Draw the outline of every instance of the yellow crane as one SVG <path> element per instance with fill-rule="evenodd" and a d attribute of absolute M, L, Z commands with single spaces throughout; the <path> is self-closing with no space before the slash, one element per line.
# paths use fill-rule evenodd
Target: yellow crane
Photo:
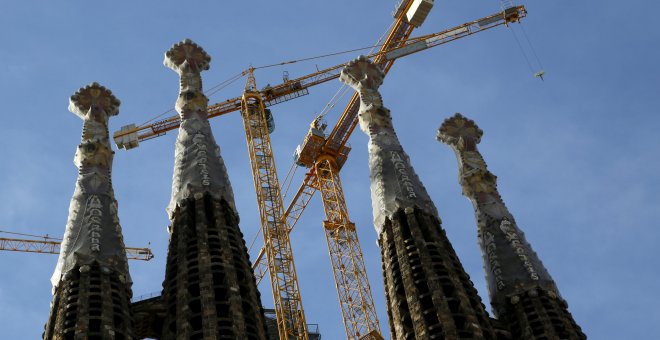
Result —
<path fill-rule="evenodd" d="M 276 317 L 280 339 L 305 339 L 309 338 L 301 299 L 288 230 L 282 218 L 284 211 L 284 207 L 269 135 L 270 134 L 267 114 L 261 94 L 257 91 L 256 82 L 252 70 L 250 68 L 244 93 L 241 99 L 241 110 L 256 193 L 270 276 L 275 305 Z"/>
<path fill-rule="evenodd" d="M 60 252 L 61 239 L 48 236 L 49 235 L 41 236 L 3 231 L 0 231 L 0 233 L 3 233 L 19 235 L 31 237 L 36 239 L 30 239 L 10 238 L 0 237 L 0 250 L 7 251 L 42 253 L 53 254 L 59 254 Z M 125 247 L 127 258 L 131 260 L 138 260 L 147 261 L 152 260 L 154 256 L 150 248 L 146 247 L 142 248 Z"/>
<path fill-rule="evenodd" d="M 350 149 L 345 145 L 358 121 L 357 116 L 359 105 L 359 97 L 355 93 L 332 132 L 326 138 L 315 120 L 301 145 L 296 149 L 296 162 L 300 165 L 310 168 L 297 192 L 284 215 L 288 225 L 292 229 L 316 191 L 320 191 L 326 218 L 324 225 L 347 334 L 350 339 L 359 338 L 359 334 L 366 334 L 375 339 L 379 338 L 378 323 L 354 223 L 350 220 L 340 179 L 339 172 L 346 160 Z M 388 39 L 379 53 L 374 56 L 374 61 L 387 73 L 396 58 L 413 53 L 499 25 L 518 21 L 527 14 L 522 6 L 509 9 L 504 11 L 445 31 L 414 39 L 398 48 L 388 49 Z M 264 248 L 259 253 L 253 267 L 259 281 L 267 268 L 263 263 Z M 365 330 L 369 333 L 359 333 Z"/>
<path fill-rule="evenodd" d="M 230 99 L 209 107 L 209 117 L 214 117 L 231 112 L 241 110 L 243 116 L 260 211 L 265 245 L 260 251 L 254 265 L 258 283 L 268 270 L 270 274 L 281 338 L 308 338 L 288 235 L 316 190 L 321 190 L 326 218 L 324 224 L 347 336 L 351 339 L 382 339 L 354 225 L 349 219 L 343 192 L 338 174 L 350 150 L 345 144 L 357 123 L 357 95 L 353 97 L 332 132 L 327 138 L 313 126 L 298 153 L 298 162 L 310 168 L 300 188 L 286 211 L 282 214 L 281 194 L 272 156 L 268 134 L 268 111 L 266 107 L 308 94 L 308 88 L 337 78 L 344 63 L 274 86 L 257 90 L 252 68 L 241 75 L 248 75 L 248 83 L 243 96 Z M 408 40 L 413 28 L 409 21 L 419 20 L 419 16 L 408 17 L 411 6 L 417 1 L 402 1 L 396 14 L 396 20 L 379 52 L 369 55 L 387 72 L 395 59 L 482 31 L 503 24 L 519 21 L 526 13 L 523 6 L 508 8 L 499 13 L 440 32 Z M 141 126 L 127 125 L 113 135 L 119 148 L 131 149 L 138 146 L 139 142 L 163 135 L 179 126 L 179 116 L 174 116 L 155 123 Z"/>

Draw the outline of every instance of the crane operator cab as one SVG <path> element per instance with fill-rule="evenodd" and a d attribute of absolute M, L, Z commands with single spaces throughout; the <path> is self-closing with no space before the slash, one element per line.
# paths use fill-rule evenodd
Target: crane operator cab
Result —
<path fill-rule="evenodd" d="M 294 161 L 298 166 L 312 167 L 316 158 L 317 158 L 325 141 L 325 136 L 324 131 L 327 127 L 327 122 L 320 116 L 314 119 L 310 125 L 310 129 L 306 135 L 302 144 L 298 145 L 293 155 Z"/>

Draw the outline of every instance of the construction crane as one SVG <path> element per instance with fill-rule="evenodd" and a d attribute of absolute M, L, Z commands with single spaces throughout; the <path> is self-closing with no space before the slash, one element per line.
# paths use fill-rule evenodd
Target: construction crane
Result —
<path fill-rule="evenodd" d="M 283 217 L 288 220 L 287 224 L 292 230 L 316 191 L 316 172 L 314 168 L 317 159 L 327 156 L 322 152 L 328 152 L 333 156 L 339 170 L 343 165 L 350 150 L 346 143 L 357 123 L 357 112 L 349 109 L 355 105 L 359 106 L 359 102 L 351 100 L 332 132 L 327 138 L 314 122 L 304 139 L 303 143 L 297 147 L 294 157 L 295 162 L 299 165 L 311 168 L 305 176 L 297 192 L 288 206 Z M 527 15 L 524 6 L 517 6 L 498 13 L 439 32 L 411 39 L 404 45 L 389 51 L 372 54 L 367 57 L 372 58 L 376 56 L 385 55 L 385 61 L 392 60 L 430 48 L 498 26 L 518 21 Z M 265 273 L 264 269 L 260 270 L 266 249 L 262 248 L 258 253 L 257 259 L 253 266 L 260 273 Z M 338 66 L 333 66 L 320 72 L 332 72 Z M 262 279 L 264 275 L 256 275 L 258 280 Z M 337 131 L 347 131 L 342 134 Z"/>
<path fill-rule="evenodd" d="M 387 62 L 385 67 L 388 71 L 394 60 L 408 55 L 455 40 L 504 24 L 517 21 L 527 14 L 523 6 L 516 6 L 478 20 L 466 23 L 447 30 L 410 39 L 392 49 L 368 55 L 371 60 L 380 56 L 380 62 Z M 287 79 L 283 83 L 273 86 L 267 86 L 258 91 L 266 108 L 271 106 L 298 98 L 309 94 L 309 88 L 339 78 L 339 75 L 346 62 L 293 79 Z M 125 125 L 113 134 L 113 138 L 118 148 L 128 150 L 139 146 L 141 142 L 165 135 L 169 131 L 178 129 L 180 125 L 180 119 L 177 114 L 167 118 L 138 126 L 134 124 Z M 240 111 L 242 95 L 208 106 L 208 117 L 213 118 L 233 112 Z M 242 77 L 248 74 L 250 70 L 245 70 L 241 73 Z M 393 42 L 399 42 L 399 40 L 389 39 Z M 339 135 L 346 136 L 345 132 Z"/>
<path fill-rule="evenodd" d="M 269 122 L 270 112 L 266 110 L 261 94 L 257 90 L 252 68 L 248 73 L 247 83 L 241 101 L 241 114 L 243 121 L 259 210 L 274 300 L 279 335 L 279 339 L 309 339 L 289 236 L 288 228 L 282 218 L 284 211 L 284 207 L 269 135 L 272 131 L 272 126 Z"/>
<path fill-rule="evenodd" d="M 357 123 L 357 114 L 359 103 L 357 94 L 355 94 L 330 135 L 326 138 L 315 119 L 303 143 L 296 150 L 295 158 L 298 165 L 310 168 L 301 185 L 284 215 L 288 226 L 292 229 L 317 189 L 321 194 L 326 218 L 324 225 L 341 305 L 347 334 L 352 339 L 351 335 L 362 329 L 372 330 L 369 334 L 376 338 L 378 324 L 372 300 L 359 306 L 354 303 L 372 298 L 354 223 L 350 221 L 339 175 L 340 170 L 347 158 L 350 149 L 346 143 Z M 420 39 L 416 39 L 402 47 L 388 50 L 385 44 L 374 60 L 386 74 L 395 58 L 412 53 L 446 42 L 499 25 L 518 21 L 527 14 L 523 7 L 518 7 Z M 253 267 L 259 281 L 267 268 L 263 263 L 264 248 L 259 253 Z"/>
<path fill-rule="evenodd" d="M 43 238 L 43 240 L 37 239 L 2 238 L 0 238 L 0 250 L 7 251 L 27 252 L 53 254 L 59 254 L 60 252 L 61 239 L 50 237 L 48 235 L 42 236 L 1 231 L 0 232 L 1 233 L 15 234 L 37 238 Z M 137 248 L 125 247 L 127 258 L 131 260 L 137 260 L 148 261 L 154 258 L 154 256 L 150 248 Z"/>
<path fill-rule="evenodd" d="M 265 165 L 273 160 L 269 145 L 254 145 L 250 153 L 260 207 L 265 243 L 272 244 L 261 249 L 254 266 L 258 281 L 269 271 L 271 275 L 274 295 L 280 294 L 280 309 L 276 314 L 283 315 L 282 322 L 278 324 L 279 329 L 289 327 L 284 335 L 299 331 L 304 338 L 304 317 L 299 297 L 288 235 L 317 188 L 322 191 L 326 216 L 325 228 L 348 338 L 381 338 L 375 311 L 354 227 L 349 219 L 338 173 L 350 149 L 345 144 L 357 122 L 357 96 L 353 97 L 349 106 L 355 110 L 346 110 L 328 139 L 311 129 L 298 161 L 305 165 L 305 157 L 310 156 L 312 166 L 294 200 L 283 215 L 279 213 L 276 200 L 281 197 L 274 166 Z M 509 8 L 502 12 L 441 32 L 407 40 L 413 27 L 407 21 L 413 1 L 401 3 L 396 13 L 397 19 L 380 52 L 370 55 L 387 72 L 395 59 L 503 24 L 517 21 L 526 15 L 523 7 Z M 244 123 L 249 116 L 261 117 L 261 123 L 249 122 L 262 130 L 267 128 L 267 112 L 266 107 L 306 95 L 309 87 L 338 78 L 340 70 L 346 64 L 340 64 L 257 92 L 252 69 L 242 73 L 248 75 L 248 85 L 246 89 L 251 104 L 246 105 L 246 94 L 209 107 L 209 118 L 239 110 L 253 114 L 244 114 Z M 119 148 L 129 149 L 139 146 L 139 142 L 159 136 L 180 126 L 178 116 L 174 116 L 149 125 L 138 127 L 129 124 L 113 135 Z M 273 280 L 296 288 L 277 291 Z M 267 251 L 274 244 L 287 250 L 284 254 Z M 268 224 L 275 221 L 284 226 L 285 232 Z M 282 259 L 289 263 L 288 271 L 282 269 Z M 246 135 L 252 125 L 246 124 Z M 258 141 L 263 144 L 263 134 Z M 268 261 L 264 264 L 264 253 Z M 268 202 L 262 201 L 267 196 Z"/>

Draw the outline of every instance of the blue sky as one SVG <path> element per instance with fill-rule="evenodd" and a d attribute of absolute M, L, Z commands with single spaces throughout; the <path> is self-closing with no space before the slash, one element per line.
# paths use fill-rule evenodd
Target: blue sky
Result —
<path fill-rule="evenodd" d="M 660 4 L 635 0 L 627 2 L 528 1 L 523 26 L 547 74 L 545 83 L 533 77 L 510 29 L 500 27 L 397 61 L 381 88 L 385 105 L 391 109 L 401 142 L 438 208 L 449 237 L 486 304 L 487 296 L 471 203 L 461 195 L 453 151 L 433 138 L 440 123 L 457 111 L 474 120 L 485 131 L 480 148 L 492 172 L 498 176 L 500 192 L 526 236 L 552 274 L 578 323 L 592 339 L 646 339 L 660 332 L 657 288 L 660 284 L 657 245 L 660 241 L 658 132 L 660 99 L 660 30 L 653 26 Z M 221 3 L 216 1 L 179 2 L 150 0 L 137 2 L 27 1 L 6 3 L 0 14 L 0 100 L 5 108 L 0 126 L 0 230 L 62 236 L 76 176 L 72 159 L 80 138 L 82 121 L 67 110 L 68 99 L 78 88 L 96 80 L 113 91 L 122 102 L 119 115 L 110 121 L 111 132 L 129 123 L 139 124 L 173 107 L 178 91 L 178 75 L 162 65 L 163 54 L 172 44 L 189 37 L 212 55 L 211 69 L 203 74 L 206 89 L 223 81 L 251 65 L 257 66 L 372 45 L 390 25 L 394 2 L 340 0 L 331 2 L 267 1 Z M 157 257 L 149 262 L 131 261 L 134 296 L 160 291 L 164 270 L 168 222 L 165 209 L 170 197 L 175 131 L 142 144 L 138 149 L 116 152 L 113 179 L 127 246 L 151 245 Z M 56 264 L 56 255 L 1 252 L 0 257 L 0 328 L 5 339 L 39 339 L 48 315 L 51 290 L 49 279 Z M 291 237 L 307 321 L 319 324 L 324 340 L 345 338 L 321 224 L 323 216 L 320 198 L 315 197 Z M 357 130 L 351 138 L 352 154 L 341 173 L 351 216 L 357 226 L 382 329 L 387 330 L 379 251 L 371 215 L 365 135 Z M 211 121 L 232 181 L 243 230 L 248 243 L 260 227 L 241 120 L 237 112 Z M 293 151 L 307 131 L 308 124 L 340 87 L 339 80 L 312 88 L 309 96 L 272 107 L 277 127 L 272 139 L 281 180 L 291 165 Z M 438 1 L 417 35 L 439 31 L 498 11 L 498 0 L 453 1 Z M 284 69 L 295 77 L 357 57 L 351 54 L 257 71 L 258 87 L 280 83 Z M 242 94 L 243 79 L 209 98 L 213 103 Z M 268 284 L 261 284 L 262 302 L 267 308 L 273 304 Z M 326 117 L 332 127 L 349 96 Z M 299 169 L 291 190 L 298 187 L 304 169 Z"/>

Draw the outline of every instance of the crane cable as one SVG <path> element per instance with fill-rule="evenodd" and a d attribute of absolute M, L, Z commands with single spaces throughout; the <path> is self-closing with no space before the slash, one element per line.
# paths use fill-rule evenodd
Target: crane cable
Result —
<path fill-rule="evenodd" d="M 247 70 L 245 70 L 227 79 L 205 91 L 205 96 L 210 97 L 231 84 L 240 79 L 247 74 Z M 159 118 L 169 113 L 174 111 L 174 107 L 167 110 L 146 121 L 138 126 L 145 126 L 150 123 Z"/>
<path fill-rule="evenodd" d="M 259 69 L 263 69 L 272 67 L 285 65 L 299 62 L 312 60 L 324 58 L 338 55 L 370 49 L 378 46 L 369 46 L 365 47 L 347 50 L 339 52 L 325 54 L 312 57 L 308 57 L 304 58 L 281 62 L 279 63 L 264 65 L 258 67 L 254 67 L 255 70 Z"/>
<path fill-rule="evenodd" d="M 282 198 L 286 198 L 296 172 L 297 172 L 298 166 L 295 162 L 294 162 L 289 169 L 287 174 L 283 182 L 286 188 L 285 189 L 282 195 Z"/>
<path fill-rule="evenodd" d="M 325 106 L 321 112 L 316 118 L 320 120 L 324 118 L 326 114 L 328 114 L 345 95 L 348 90 L 348 86 L 342 83 L 342 84 L 338 90 L 335 94 Z M 368 48 L 370 49 L 368 53 L 369 55 L 373 54 L 375 48 L 383 46 L 383 41 L 394 25 L 394 21 L 385 31 L 379 38 L 376 43 Z M 340 95 L 340 91 L 343 91 Z"/>
<path fill-rule="evenodd" d="M 521 23 L 520 29 L 525 40 L 534 57 L 539 69 L 536 71 L 521 42 L 518 36 L 513 28 L 509 26 L 516 42 L 530 70 L 535 77 L 539 77 L 542 81 L 545 73 L 543 66 L 524 28 Z M 500 4 L 503 11 L 509 8 L 514 6 L 511 0 L 500 0 Z"/>
<path fill-rule="evenodd" d="M 297 59 L 271 64 L 264 65 L 256 67 L 251 67 L 252 70 L 263 69 L 306 61 L 318 59 L 365 50 L 370 50 L 368 54 L 371 55 L 375 48 L 383 46 L 382 41 L 388 31 L 378 40 L 377 44 L 370 46 L 346 50 L 338 52 L 325 54 L 316 56 Z M 249 70 L 245 70 L 232 77 L 211 88 L 204 93 L 209 97 L 247 74 Z M 157 119 L 175 110 L 171 108 L 142 123 L 137 126 L 143 127 Z M 394 25 L 391 23 L 390 28 Z"/>
<path fill-rule="evenodd" d="M 294 63 L 302 61 L 317 59 L 361 50 L 370 49 L 368 53 L 371 55 L 376 47 L 382 46 L 382 41 L 394 24 L 393 22 L 390 26 L 378 40 L 376 44 L 366 48 L 355 49 L 334 53 L 319 56 L 300 59 L 291 61 L 268 65 L 257 67 L 255 69 L 265 68 L 270 67 Z M 314 120 L 321 121 L 336 105 L 345 95 L 348 91 L 348 88 L 346 84 L 342 84 L 322 110 L 315 118 Z M 286 198 L 296 172 L 299 166 L 294 162 L 291 166 L 283 182 L 285 187 L 282 197 Z"/>
<path fill-rule="evenodd" d="M 364 47 L 351 49 L 338 52 L 331 53 L 310 57 L 285 61 L 278 63 L 263 65 L 258 67 L 254 67 L 254 69 L 261 69 L 284 65 L 291 64 L 299 62 L 312 60 L 335 56 L 355 52 L 365 50 L 370 50 L 368 54 L 371 54 L 375 48 L 383 46 L 382 42 L 384 38 L 393 26 L 394 24 L 393 22 L 381 37 L 380 37 L 375 45 Z"/>
<path fill-rule="evenodd" d="M 254 237 L 253 238 L 251 242 L 249 247 L 248 248 L 248 253 L 250 253 L 256 241 L 260 235 L 262 231 L 261 232 L 261 228 L 258 228 L 258 230 Z"/>

